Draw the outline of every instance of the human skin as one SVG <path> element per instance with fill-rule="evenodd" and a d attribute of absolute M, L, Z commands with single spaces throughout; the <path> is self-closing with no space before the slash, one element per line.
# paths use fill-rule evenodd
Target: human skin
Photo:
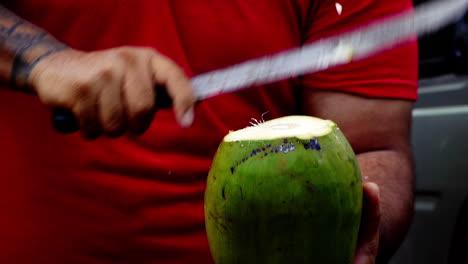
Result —
<path fill-rule="evenodd" d="M 336 122 L 347 138 L 356 153 L 363 178 L 363 182 L 372 182 L 377 184 L 380 190 L 381 212 L 379 243 L 379 249 L 377 263 L 386 263 L 396 251 L 407 233 L 413 214 L 414 174 L 410 140 L 411 118 L 413 102 L 405 100 L 368 98 L 350 94 L 314 89 L 308 89 L 304 91 L 303 111 L 310 115 L 332 120 Z"/>
<path fill-rule="evenodd" d="M 51 108 L 58 108 L 71 110 L 77 119 L 84 138 L 94 139 L 100 136 L 117 137 L 128 131 L 137 134 L 143 133 L 151 123 L 156 108 L 156 86 L 164 86 L 171 99 L 177 120 L 181 126 L 189 126 L 193 120 L 193 107 L 195 100 L 189 80 L 183 70 L 170 59 L 150 48 L 134 47 L 122 47 L 92 52 L 83 52 L 68 47 L 43 30 L 21 19 L 0 5 L 0 66 L 0 81 L 10 83 L 11 88 L 35 93 L 43 103 Z"/>
<path fill-rule="evenodd" d="M 43 103 L 51 108 L 61 108 L 71 110 L 79 122 L 82 134 L 85 138 L 94 139 L 100 136 L 117 137 L 127 132 L 141 134 L 147 129 L 157 108 L 155 86 L 164 86 L 171 99 L 177 121 L 183 126 L 189 126 L 193 120 L 193 108 L 195 98 L 188 78 L 182 69 L 168 58 L 153 49 L 137 47 L 124 47 L 92 52 L 82 52 L 66 46 L 41 29 L 21 19 L 0 5 L 0 79 L 14 89 L 35 93 Z M 411 219 L 413 202 L 413 178 L 411 152 L 409 138 L 412 103 L 404 100 L 367 98 L 345 93 L 306 89 L 302 97 L 303 113 L 335 121 L 346 135 L 357 155 L 364 179 L 365 212 L 355 264 L 374 263 L 378 248 L 378 261 L 383 263 L 388 260 L 398 247 L 407 231 Z M 365 182 L 375 182 L 379 187 L 372 185 Z"/>

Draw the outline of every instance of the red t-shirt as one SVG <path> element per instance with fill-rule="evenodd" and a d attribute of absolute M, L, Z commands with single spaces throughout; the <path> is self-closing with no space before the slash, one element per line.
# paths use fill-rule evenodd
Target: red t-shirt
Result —
<path fill-rule="evenodd" d="M 139 137 L 127 137 L 86 142 L 77 135 L 58 135 L 50 127 L 50 112 L 32 96 L 0 88 L 0 263 L 34 264 L 75 263 L 156 263 L 161 264 L 212 263 L 204 228 L 203 197 L 207 172 L 218 145 L 227 131 L 247 127 L 251 118 L 260 119 L 264 112 L 267 119 L 296 113 L 295 89 L 301 86 L 345 91 L 373 97 L 416 99 L 417 75 L 417 51 L 415 43 L 409 43 L 375 57 L 323 72 L 205 100 L 196 106 L 196 121 L 190 129 L 182 129 L 176 124 L 171 110 L 159 110 L 148 132 Z M 378 0 L 229 0 L 16 0 L 4 1 L 11 10 L 53 34 L 58 39 L 75 48 L 88 51 L 128 45 L 153 47 L 174 60 L 191 76 L 289 48 L 352 28 L 390 14 L 411 8 L 411 0 L 382 1 Z M 336 9 L 336 1 L 344 7 L 340 16 Z"/>

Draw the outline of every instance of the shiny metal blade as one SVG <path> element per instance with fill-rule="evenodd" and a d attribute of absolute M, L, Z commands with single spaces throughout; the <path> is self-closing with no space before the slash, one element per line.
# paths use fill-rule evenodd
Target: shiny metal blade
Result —
<path fill-rule="evenodd" d="M 265 84 L 323 70 L 348 63 L 354 60 L 362 59 L 371 56 L 409 40 L 417 35 L 421 36 L 437 30 L 446 25 L 457 20 L 464 15 L 468 7 L 468 0 L 436 0 L 419 6 L 414 10 L 410 10 L 391 16 L 344 34 L 322 39 L 298 48 L 244 62 L 230 67 L 202 74 L 194 77 L 192 83 L 196 96 L 200 100 L 221 94 L 236 91 L 256 85 Z"/>

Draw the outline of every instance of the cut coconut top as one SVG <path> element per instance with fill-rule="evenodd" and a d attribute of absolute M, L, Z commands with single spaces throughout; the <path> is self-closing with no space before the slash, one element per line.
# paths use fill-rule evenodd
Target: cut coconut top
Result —
<path fill-rule="evenodd" d="M 336 125 L 334 122 L 313 117 L 305 116 L 287 116 L 260 123 L 250 127 L 231 132 L 223 140 L 228 142 L 248 140 L 268 140 L 280 138 L 295 137 L 301 139 L 310 139 L 314 137 L 318 137 L 329 134 Z"/>

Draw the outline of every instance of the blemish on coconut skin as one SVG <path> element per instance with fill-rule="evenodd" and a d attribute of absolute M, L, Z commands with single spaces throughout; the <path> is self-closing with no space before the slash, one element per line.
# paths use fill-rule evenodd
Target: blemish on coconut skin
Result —
<path fill-rule="evenodd" d="M 318 138 L 315 138 L 311 139 L 308 143 L 304 143 L 303 145 L 306 150 L 310 149 L 317 150 L 317 151 L 321 150 L 321 147 L 318 141 Z"/>
<path fill-rule="evenodd" d="M 253 150 L 248 154 L 246 158 L 244 158 L 236 163 L 236 165 L 230 168 L 231 172 L 233 175 L 236 169 L 236 168 L 244 163 L 250 158 L 252 158 L 258 154 L 262 153 L 264 154 L 259 156 L 261 157 L 265 157 L 269 155 L 269 151 L 271 153 L 282 153 L 286 154 L 296 149 L 296 145 L 293 143 L 286 143 L 283 145 L 279 145 L 273 148 L 271 144 L 267 144 L 265 147 L 261 148 L 257 148 Z M 286 138 L 283 142 L 289 142 Z"/>
<path fill-rule="evenodd" d="M 282 152 L 286 154 L 290 152 L 295 150 L 295 148 L 296 148 L 294 143 L 290 143 L 286 145 L 280 145 L 275 147 L 271 152 L 278 153 Z"/>
<path fill-rule="evenodd" d="M 273 151 L 276 153 L 280 153 L 278 152 L 282 151 L 282 145 L 280 146 L 275 147 Z"/>
<path fill-rule="evenodd" d="M 289 145 L 289 151 L 294 151 L 296 147 L 295 148 L 295 144 L 291 143 Z"/>
<path fill-rule="evenodd" d="M 310 143 L 313 149 L 316 150 L 321 150 L 321 147 L 318 141 L 318 138 L 314 138 L 310 140 Z"/>

